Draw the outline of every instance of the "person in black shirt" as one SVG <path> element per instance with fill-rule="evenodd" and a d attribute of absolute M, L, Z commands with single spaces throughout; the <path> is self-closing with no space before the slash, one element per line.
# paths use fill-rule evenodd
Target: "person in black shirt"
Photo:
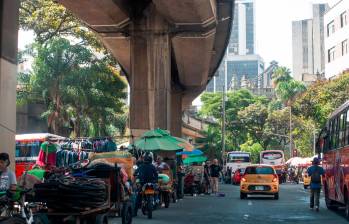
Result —
<path fill-rule="evenodd" d="M 135 173 L 139 180 L 141 185 L 148 183 L 154 183 L 154 184 L 158 182 L 158 173 L 155 167 L 152 163 L 152 158 L 149 156 L 145 156 L 143 164 L 142 162 Z"/>
<path fill-rule="evenodd" d="M 217 193 L 218 191 L 218 186 L 220 173 L 222 170 L 222 169 L 218 164 L 218 160 L 214 158 L 213 163 L 210 167 L 211 180 L 212 192 L 213 193 Z"/>
<path fill-rule="evenodd" d="M 139 185 L 137 191 L 138 191 L 136 195 L 136 203 L 135 207 L 134 214 L 137 215 L 138 208 L 142 207 L 141 206 L 141 203 L 142 197 L 140 193 L 144 184 L 151 183 L 155 184 L 156 185 L 158 181 L 158 173 L 155 167 L 152 163 L 152 158 L 148 155 L 147 154 L 144 158 L 143 162 L 138 165 L 140 165 L 137 169 L 134 174 L 139 181 Z M 154 199 L 158 200 L 158 198 L 156 194 Z"/>

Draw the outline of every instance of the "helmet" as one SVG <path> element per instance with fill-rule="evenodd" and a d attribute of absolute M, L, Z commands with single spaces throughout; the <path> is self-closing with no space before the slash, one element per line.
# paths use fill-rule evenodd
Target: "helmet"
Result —
<path fill-rule="evenodd" d="M 152 163 L 152 157 L 148 155 L 147 154 L 144 158 L 144 162 L 147 163 Z"/>

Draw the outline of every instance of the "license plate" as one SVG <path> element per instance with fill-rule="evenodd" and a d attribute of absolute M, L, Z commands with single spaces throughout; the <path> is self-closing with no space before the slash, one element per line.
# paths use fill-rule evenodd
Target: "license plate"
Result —
<path fill-rule="evenodd" d="M 145 190 L 145 194 L 154 194 L 154 190 L 147 190 L 149 189 Z"/>
<path fill-rule="evenodd" d="M 260 191 L 264 190 L 264 187 L 262 186 L 257 186 L 256 185 L 255 190 Z"/>

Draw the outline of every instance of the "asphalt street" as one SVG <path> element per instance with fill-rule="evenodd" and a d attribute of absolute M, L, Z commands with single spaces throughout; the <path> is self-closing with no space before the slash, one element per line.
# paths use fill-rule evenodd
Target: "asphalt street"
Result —
<path fill-rule="evenodd" d="M 323 198 L 321 201 L 320 212 L 316 212 L 310 209 L 308 204 L 309 194 L 308 190 L 304 190 L 302 185 L 285 184 L 287 185 L 281 185 L 280 196 L 280 200 L 274 200 L 267 196 L 256 197 L 254 196 L 244 200 L 240 200 L 239 195 L 239 187 L 230 185 L 220 185 L 221 191 L 225 193 L 225 197 L 209 196 L 205 195 L 193 197 L 189 196 L 175 204 L 171 204 L 169 209 L 164 208 L 154 211 L 153 219 L 149 220 L 139 212 L 138 217 L 134 217 L 133 224 L 172 224 L 176 223 L 209 224 L 216 223 L 267 224 L 275 223 L 292 224 L 298 223 L 313 224 L 325 223 L 328 224 L 340 224 L 348 223 L 344 217 L 344 212 L 342 209 L 337 212 L 327 210 Z"/>

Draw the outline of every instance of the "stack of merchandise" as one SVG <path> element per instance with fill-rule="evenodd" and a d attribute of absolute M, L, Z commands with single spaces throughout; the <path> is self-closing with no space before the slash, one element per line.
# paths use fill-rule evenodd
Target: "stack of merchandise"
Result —
<path fill-rule="evenodd" d="M 48 209 L 53 209 L 59 211 L 64 211 L 68 209 L 76 211 L 83 211 L 95 208 L 97 208 L 106 204 L 108 199 L 108 190 L 107 186 L 103 180 L 98 178 L 89 178 L 75 177 L 60 175 L 54 175 L 44 182 L 46 183 L 36 184 L 34 187 L 35 196 L 35 200 L 39 202 L 46 202 Z"/>

